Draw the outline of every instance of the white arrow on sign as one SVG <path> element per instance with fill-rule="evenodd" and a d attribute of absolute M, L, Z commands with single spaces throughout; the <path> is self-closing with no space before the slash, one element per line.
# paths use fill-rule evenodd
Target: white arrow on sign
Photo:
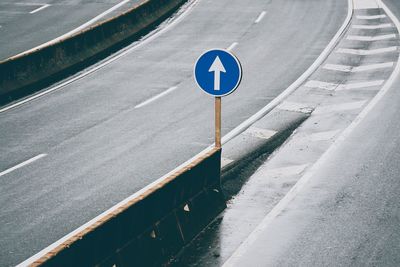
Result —
<path fill-rule="evenodd" d="M 214 61 L 209 70 L 209 72 L 214 72 L 214 89 L 215 91 L 219 91 L 220 89 L 220 78 L 221 72 L 227 73 L 219 57 L 217 56 Z"/>

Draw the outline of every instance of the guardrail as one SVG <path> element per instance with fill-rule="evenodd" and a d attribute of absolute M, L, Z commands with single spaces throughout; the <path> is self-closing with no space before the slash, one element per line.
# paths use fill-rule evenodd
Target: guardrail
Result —
<path fill-rule="evenodd" d="M 114 47 L 129 39 L 135 38 L 162 21 L 178 9 L 186 0 L 148 0 L 120 15 L 95 25 L 89 28 L 77 33 L 58 42 L 39 49 L 12 57 L 4 61 L 0 62 L 0 101 L 11 95 L 15 95 L 28 87 L 50 79 L 63 72 L 68 71 L 91 60 L 100 54 L 105 53 Z"/>
<path fill-rule="evenodd" d="M 220 168 L 221 150 L 212 149 L 148 188 L 144 191 L 122 202 L 92 221 L 31 258 L 20 264 L 20 266 L 110 266 L 158 266 L 167 262 L 175 255 L 199 233 L 226 207 L 224 197 L 220 185 Z"/>

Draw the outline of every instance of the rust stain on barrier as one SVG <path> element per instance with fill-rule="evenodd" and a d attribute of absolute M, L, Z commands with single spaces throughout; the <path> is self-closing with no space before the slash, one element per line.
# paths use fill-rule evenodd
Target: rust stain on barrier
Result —
<path fill-rule="evenodd" d="M 145 192 L 139 196 L 131 200 L 117 208 L 113 211 L 98 220 L 80 232 L 76 234 L 52 250 L 48 252 L 40 258 L 32 263 L 30 266 L 39 266 L 43 264 L 49 260 L 54 257 L 65 249 L 69 248 L 74 243 L 79 240 L 84 238 L 88 234 L 118 215 L 125 211 L 132 206 L 146 198 L 155 192 L 161 189 L 175 179 L 184 173 L 189 171 L 208 158 L 221 150 L 217 148 L 213 148 L 213 149 L 203 155 L 187 165 L 178 170 L 169 176 L 159 183 L 150 188 Z"/>

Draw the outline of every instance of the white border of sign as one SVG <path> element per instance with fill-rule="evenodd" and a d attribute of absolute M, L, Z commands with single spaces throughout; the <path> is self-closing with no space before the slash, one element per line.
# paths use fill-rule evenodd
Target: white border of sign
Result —
<path fill-rule="evenodd" d="M 209 49 L 205 51 L 199 56 L 195 62 L 193 69 L 193 76 L 197 86 L 201 89 L 201 91 L 207 94 L 208 95 L 215 97 L 223 97 L 232 94 L 237 89 L 240 84 L 242 80 L 243 73 L 241 64 L 237 57 L 232 52 L 227 50 L 228 49 L 214 48 L 213 49 Z M 198 82 L 196 78 L 196 67 L 199 60 L 202 56 L 211 51 L 215 51 L 214 50 L 224 51 L 225 52 L 232 56 L 235 60 L 239 67 L 239 78 L 234 88 L 229 92 L 225 94 L 221 95 L 215 95 L 211 94 L 203 89 Z"/>

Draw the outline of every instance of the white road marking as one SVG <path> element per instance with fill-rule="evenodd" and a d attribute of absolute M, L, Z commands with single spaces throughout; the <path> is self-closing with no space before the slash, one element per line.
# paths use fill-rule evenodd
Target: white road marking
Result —
<path fill-rule="evenodd" d="M 400 72 L 400 61 L 398 61 L 394 71 L 385 85 L 350 125 L 350 126 L 346 128 L 338 138 L 318 160 L 298 181 L 270 212 L 266 215 L 262 221 L 239 247 L 223 265 L 223 267 L 228 267 L 235 266 L 240 258 L 245 254 L 253 243 L 255 243 L 258 238 L 268 227 L 273 221 L 277 217 L 286 209 L 288 205 L 298 194 L 315 174 L 320 167 L 328 161 L 332 153 L 338 149 L 346 139 L 367 116 L 369 113 L 392 87 L 393 84 Z M 396 27 L 400 32 L 400 23 L 396 17 L 381 0 L 377 0 L 379 4 L 393 21 L 396 25 Z"/>
<path fill-rule="evenodd" d="M 388 63 L 369 64 L 370 65 L 358 66 L 354 67 L 352 66 L 335 64 L 327 64 L 323 66 L 323 69 L 336 71 L 347 72 L 360 72 L 373 70 L 387 68 L 392 68 L 394 64 L 393 62 L 386 62 Z"/>
<path fill-rule="evenodd" d="M 353 25 L 352 28 L 357 29 L 377 29 L 390 28 L 394 27 L 394 25 L 390 23 L 386 23 L 386 24 L 368 25 Z"/>
<path fill-rule="evenodd" d="M 386 53 L 398 51 L 396 46 L 392 46 L 392 47 L 383 48 L 367 50 L 363 49 L 356 49 L 340 48 L 335 51 L 338 53 L 350 54 L 357 55 L 372 55 Z"/>
<path fill-rule="evenodd" d="M 343 90 L 360 89 L 368 89 L 368 87 L 382 86 L 385 81 L 383 80 L 377 80 L 375 81 L 362 82 L 358 82 L 352 83 L 342 84 L 337 87 L 337 90 Z"/>
<path fill-rule="evenodd" d="M 374 41 L 385 40 L 392 39 L 396 38 L 396 34 L 385 34 L 387 35 L 370 36 L 366 36 L 352 35 L 348 35 L 347 38 L 348 40 L 363 41 Z"/>
<path fill-rule="evenodd" d="M 252 127 L 249 128 L 243 133 L 257 138 L 265 139 L 269 139 L 274 136 L 277 132 L 272 130 L 263 129 L 252 126 Z"/>
<path fill-rule="evenodd" d="M 221 168 L 223 168 L 228 165 L 232 163 L 233 162 L 235 161 L 233 160 L 228 158 L 222 157 L 221 158 Z"/>
<path fill-rule="evenodd" d="M 313 88 L 317 88 L 325 90 L 334 90 L 340 85 L 333 83 L 325 82 L 321 81 L 311 80 L 305 84 L 306 87 Z"/>
<path fill-rule="evenodd" d="M 134 107 L 136 109 L 143 107 L 149 104 L 166 95 L 172 92 L 178 88 L 177 86 L 172 86 L 174 87 L 171 87 L 165 91 L 145 101 L 139 104 Z"/>
<path fill-rule="evenodd" d="M 270 170 L 266 169 L 265 172 L 266 175 L 272 177 L 277 178 L 282 177 L 286 177 L 290 176 L 297 175 L 301 174 L 309 165 L 310 164 L 303 164 L 301 165 L 296 165 L 278 168 L 272 169 Z"/>
<path fill-rule="evenodd" d="M 372 20 L 377 19 L 384 18 L 388 17 L 384 14 L 380 14 L 382 15 L 364 15 L 366 16 L 360 15 L 356 16 L 357 19 L 368 20 Z"/>
<path fill-rule="evenodd" d="M 266 14 L 266 11 L 262 11 L 258 17 L 255 21 L 254 23 L 258 24 L 258 23 L 262 21 Z"/>
<path fill-rule="evenodd" d="M 320 106 L 316 108 L 313 114 L 323 114 L 328 113 L 345 111 L 359 109 L 364 106 L 364 104 L 368 101 L 357 101 L 355 102 L 344 103 L 338 104 L 334 104 L 330 105 Z"/>
<path fill-rule="evenodd" d="M 36 13 L 50 6 L 50 4 L 42 4 L 44 5 L 28 13 L 32 14 Z"/>
<path fill-rule="evenodd" d="M 328 131 L 313 133 L 309 136 L 309 139 L 312 141 L 326 141 L 333 140 L 337 135 L 340 131 L 341 130 L 334 130 L 332 131 Z"/>
<path fill-rule="evenodd" d="M 2 172 L 0 172 L 0 177 L 12 172 L 13 171 L 23 167 L 36 161 L 48 155 L 46 154 L 41 154 L 32 158 L 17 165 L 6 170 Z"/>
<path fill-rule="evenodd" d="M 354 0 L 354 9 L 370 9 L 379 8 L 379 7 L 375 0 Z"/>
<path fill-rule="evenodd" d="M 278 106 L 277 107 L 278 109 L 295 112 L 309 114 L 313 111 L 314 108 L 309 105 L 301 103 L 297 103 L 288 101 L 284 101 Z"/>
<path fill-rule="evenodd" d="M 231 51 L 239 44 L 236 42 L 232 43 L 227 49 L 229 51 Z"/>

